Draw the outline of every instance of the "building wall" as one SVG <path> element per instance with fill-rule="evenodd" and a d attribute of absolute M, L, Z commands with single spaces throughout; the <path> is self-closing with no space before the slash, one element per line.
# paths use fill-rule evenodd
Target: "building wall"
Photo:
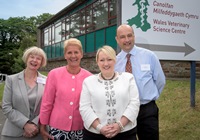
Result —
<path fill-rule="evenodd" d="M 190 62 L 188 61 L 172 61 L 162 60 L 160 61 L 164 72 L 166 76 L 166 78 L 190 78 Z M 84 56 L 84 57 L 81 62 L 81 67 L 82 67 L 88 70 L 93 73 L 98 73 L 99 71 L 98 67 L 96 63 L 95 56 L 95 54 L 89 54 L 91 55 Z M 58 60 L 54 60 L 48 61 L 47 67 L 40 70 L 49 71 L 54 68 L 62 66 L 64 66 L 67 64 L 65 59 L 56 59 Z M 199 79 L 200 79 L 200 62 L 196 62 L 196 78 Z"/>
<path fill-rule="evenodd" d="M 48 62 L 47 67 L 42 69 L 48 71 L 52 69 L 57 67 L 66 65 L 66 60 L 62 59 L 63 57 L 63 41 L 68 38 L 75 37 L 81 41 L 83 46 L 83 50 L 86 54 L 82 60 L 81 65 L 84 68 L 94 73 L 98 73 L 99 71 L 98 67 L 95 61 L 95 51 L 104 44 L 112 46 L 114 49 L 118 49 L 115 39 L 117 25 L 117 21 L 121 21 L 120 10 L 120 6 L 114 6 L 116 5 L 120 5 L 120 1 L 106 0 L 108 1 L 96 0 L 76 0 L 70 5 L 65 8 L 59 12 L 49 20 L 38 27 L 38 46 L 42 48 L 46 53 L 48 58 Z M 161 64 L 167 78 L 190 78 L 190 61 L 172 61 L 162 60 Z M 196 62 L 196 77 L 200 80 L 200 62 Z M 82 18 L 78 18 L 79 20 L 75 17 L 85 17 L 85 20 L 82 20 Z M 58 42 L 57 40 L 57 35 L 60 35 Z M 45 39 L 45 34 L 49 36 Z M 106 11 L 103 9 L 111 9 Z M 47 38 L 47 44 L 45 44 L 46 40 Z M 91 31 L 91 26 L 93 28 Z M 109 15 L 107 12 L 109 11 Z"/>
<path fill-rule="evenodd" d="M 53 60 L 58 58 L 63 57 L 63 44 L 65 40 L 73 37 L 79 39 L 81 42 L 84 53 L 92 53 L 96 51 L 100 47 L 103 45 L 109 45 L 116 49 L 117 45 L 115 38 L 117 25 L 117 12 L 116 1 L 110 0 L 77 0 L 58 13 L 50 19 L 38 27 L 38 46 L 44 50 L 47 55 L 48 60 Z"/>

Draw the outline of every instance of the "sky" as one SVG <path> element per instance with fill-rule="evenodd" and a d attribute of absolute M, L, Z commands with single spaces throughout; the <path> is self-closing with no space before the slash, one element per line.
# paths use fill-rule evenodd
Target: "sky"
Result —
<path fill-rule="evenodd" d="M 56 14 L 57 13 L 70 4 L 76 0 L 0 0 L 0 19 L 7 19 L 10 17 L 22 17 L 24 16 L 28 18 L 32 16 L 38 16 L 44 13 Z"/>

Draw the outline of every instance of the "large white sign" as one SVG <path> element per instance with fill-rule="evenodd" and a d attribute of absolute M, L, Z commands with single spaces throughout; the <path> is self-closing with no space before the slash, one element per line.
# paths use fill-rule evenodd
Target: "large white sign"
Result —
<path fill-rule="evenodd" d="M 199 9 L 200 4 L 200 0 L 122 0 L 122 8 L 121 6 L 122 12 L 121 23 L 126 23 L 130 25 L 134 28 L 136 45 L 142 47 L 147 48 L 155 52 L 160 59 L 165 60 L 181 60 L 196 61 L 200 61 L 200 7 Z"/>

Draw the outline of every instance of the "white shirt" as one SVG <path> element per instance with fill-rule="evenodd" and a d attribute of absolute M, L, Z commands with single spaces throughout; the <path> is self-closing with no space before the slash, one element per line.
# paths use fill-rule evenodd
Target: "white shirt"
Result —
<path fill-rule="evenodd" d="M 135 46 L 134 46 L 132 50 L 129 52 L 131 55 L 130 60 L 131 58 L 132 72 L 134 76 L 138 87 L 140 99 L 140 103 L 142 104 L 146 104 L 150 102 L 150 101 L 157 100 L 159 97 L 164 87 L 166 82 L 165 80 L 165 76 L 158 58 L 155 54 L 155 53 L 149 50 Z M 117 62 L 115 66 L 115 70 L 119 72 L 121 72 L 125 71 L 125 67 L 127 60 L 126 55 L 128 54 L 122 50 L 117 56 Z"/>
<path fill-rule="evenodd" d="M 83 83 L 83 86 L 80 99 L 80 107 L 79 109 L 84 123 L 84 127 L 89 131 L 95 133 L 99 133 L 98 131 L 94 129 L 91 125 L 95 119 L 99 118 L 101 124 L 104 125 L 111 124 L 116 122 L 119 121 L 122 116 L 123 116 L 127 117 L 130 121 L 124 128 L 123 132 L 126 131 L 133 129 L 136 125 L 136 119 L 138 115 L 140 102 L 139 103 L 139 98 L 138 89 L 136 85 L 136 83 L 132 74 L 124 72 L 122 73 L 117 73 L 116 71 L 116 76 L 114 79 L 110 80 L 103 80 L 100 78 L 100 74 L 90 76 L 85 79 Z"/>

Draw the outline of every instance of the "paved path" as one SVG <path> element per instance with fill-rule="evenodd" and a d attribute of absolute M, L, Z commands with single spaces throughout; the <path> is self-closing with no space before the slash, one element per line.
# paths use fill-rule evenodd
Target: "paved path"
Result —
<path fill-rule="evenodd" d="M 2 128 L 5 120 L 5 116 L 3 115 L 1 107 L 0 108 L 0 133 L 1 135 Z M 1 140 L 1 136 L 0 138 Z"/>

